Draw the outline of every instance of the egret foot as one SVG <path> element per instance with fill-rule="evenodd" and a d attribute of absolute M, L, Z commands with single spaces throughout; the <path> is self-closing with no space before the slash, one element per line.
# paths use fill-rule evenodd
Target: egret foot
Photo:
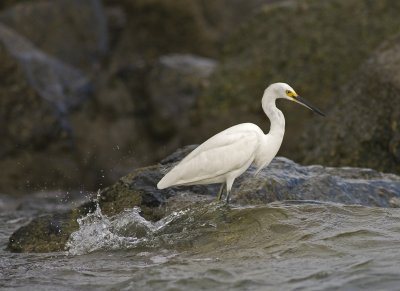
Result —
<path fill-rule="evenodd" d="M 227 191 L 226 201 L 226 205 L 228 205 L 230 200 L 230 191 Z"/>
<path fill-rule="evenodd" d="M 217 195 L 217 201 L 221 201 L 223 192 L 224 192 L 225 187 L 225 183 L 222 183 L 222 184 L 219 191 Z"/>

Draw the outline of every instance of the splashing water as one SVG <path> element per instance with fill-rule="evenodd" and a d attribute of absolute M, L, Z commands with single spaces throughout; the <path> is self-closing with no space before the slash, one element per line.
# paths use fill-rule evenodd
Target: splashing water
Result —
<path fill-rule="evenodd" d="M 100 194 L 98 192 L 96 202 L 96 210 L 92 213 L 88 213 L 85 217 L 77 219 L 79 226 L 79 230 L 71 234 L 66 246 L 67 254 L 72 255 L 80 255 L 90 253 L 101 250 L 108 250 L 129 249 L 150 241 L 156 233 L 162 231 L 164 227 L 168 225 L 175 220 L 181 217 L 189 211 L 189 209 L 171 213 L 163 219 L 155 223 L 148 221 L 140 215 L 141 208 L 137 207 L 128 209 L 114 216 L 110 217 L 102 213 L 99 203 Z"/>

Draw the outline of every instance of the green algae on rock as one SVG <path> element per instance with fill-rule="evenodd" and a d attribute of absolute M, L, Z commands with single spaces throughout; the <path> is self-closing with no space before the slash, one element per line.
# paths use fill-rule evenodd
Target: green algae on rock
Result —
<path fill-rule="evenodd" d="M 302 166 L 282 157 L 276 157 L 268 167 L 262 170 L 258 175 L 254 176 L 255 168 L 251 168 L 236 180 L 232 195 L 233 203 L 245 206 L 265 204 L 276 201 L 319 201 L 382 207 L 400 207 L 400 177 L 389 174 L 383 174 L 373 170 L 358 168 L 327 168 L 320 166 Z M 157 190 L 156 185 L 166 171 L 185 156 L 194 147 L 186 147 L 169 156 L 160 164 L 138 169 L 101 191 L 98 202 L 102 213 L 110 218 L 121 213 L 126 209 L 140 207 L 140 215 L 148 221 L 158 221 L 174 211 L 192 208 L 203 208 L 208 206 L 218 190 L 218 185 L 207 185 L 184 187 L 173 187 L 162 190 Z M 77 219 L 95 210 L 97 203 L 89 202 L 69 212 L 49 215 L 35 219 L 29 224 L 16 231 L 10 238 L 8 247 L 11 251 L 20 252 L 47 252 L 63 250 L 70 234 L 78 229 Z M 176 225 L 175 228 L 179 229 L 181 225 Z"/>
<path fill-rule="evenodd" d="M 89 202 L 73 210 L 65 212 L 41 216 L 33 220 L 27 225 L 20 228 L 15 232 L 12 235 L 9 240 L 8 248 L 14 252 L 49 252 L 62 251 L 71 233 L 77 230 L 79 227 L 77 219 L 90 212 L 94 211 L 96 205 L 92 202 Z"/>

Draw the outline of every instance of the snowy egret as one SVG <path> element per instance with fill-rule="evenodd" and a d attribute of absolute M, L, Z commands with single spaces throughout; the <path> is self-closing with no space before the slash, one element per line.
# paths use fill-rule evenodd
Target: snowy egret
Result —
<path fill-rule="evenodd" d="M 276 99 L 281 98 L 296 102 L 323 116 L 324 114 L 299 95 L 286 83 L 274 83 L 265 89 L 262 101 L 262 108 L 269 119 L 271 124 L 269 133 L 265 134 L 257 125 L 250 123 L 239 124 L 231 127 L 215 135 L 196 148 L 162 178 L 157 185 L 158 189 L 163 189 L 172 186 L 222 183 L 218 195 L 220 201 L 226 184 L 226 203 L 229 203 L 230 192 L 235 179 L 247 170 L 247 169 L 253 162 L 257 169 L 255 174 L 268 165 L 276 155 L 281 145 L 283 139 L 285 128 L 285 119 L 283 113 L 277 108 L 275 103 Z"/>

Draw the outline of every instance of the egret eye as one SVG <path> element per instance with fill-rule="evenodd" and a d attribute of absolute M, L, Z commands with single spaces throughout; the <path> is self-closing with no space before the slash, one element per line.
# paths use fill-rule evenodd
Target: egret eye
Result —
<path fill-rule="evenodd" d="M 286 90 L 286 95 L 291 96 L 293 96 L 293 94 L 290 90 Z"/>

